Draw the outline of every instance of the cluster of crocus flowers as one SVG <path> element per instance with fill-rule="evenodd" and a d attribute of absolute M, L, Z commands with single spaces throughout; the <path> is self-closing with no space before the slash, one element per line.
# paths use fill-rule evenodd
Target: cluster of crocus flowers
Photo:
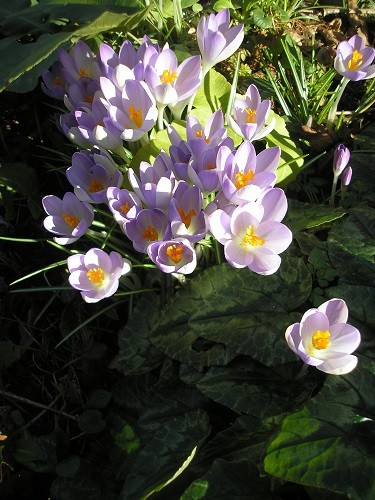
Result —
<path fill-rule="evenodd" d="M 291 349 L 307 364 L 313 366 L 326 373 L 336 375 L 343 375 L 348 373 L 356 367 L 358 360 L 352 353 L 356 350 L 361 340 L 359 331 L 347 323 L 348 317 L 348 309 L 346 303 L 341 299 L 335 298 L 325 302 L 317 308 L 309 309 L 303 316 L 300 323 L 296 323 L 288 327 L 285 334 L 286 341 Z"/>

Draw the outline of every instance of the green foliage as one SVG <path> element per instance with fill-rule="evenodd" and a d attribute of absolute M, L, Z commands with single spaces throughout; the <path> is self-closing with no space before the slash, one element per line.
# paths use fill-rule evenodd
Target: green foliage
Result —
<path fill-rule="evenodd" d="M 39 183 L 37 175 L 34 169 L 23 163 L 5 163 L 0 165 L 0 184 L 20 193 L 26 198 L 30 211 L 35 218 L 39 217 L 42 211 L 40 206 L 39 187 Z"/>

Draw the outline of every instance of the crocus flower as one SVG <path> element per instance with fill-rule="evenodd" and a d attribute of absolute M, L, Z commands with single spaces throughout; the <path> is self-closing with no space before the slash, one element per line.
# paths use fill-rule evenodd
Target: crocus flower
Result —
<path fill-rule="evenodd" d="M 60 115 L 59 120 L 59 126 L 61 130 L 71 141 L 77 145 L 82 148 L 92 148 L 92 143 L 83 137 L 78 127 L 78 124 L 75 116 L 75 112 L 71 112 L 69 113 L 64 113 Z"/>
<path fill-rule="evenodd" d="M 271 103 L 268 99 L 262 101 L 258 90 L 256 86 L 252 84 L 247 90 L 244 99 L 235 99 L 233 107 L 234 120 L 231 116 L 227 115 L 227 120 L 228 124 L 235 133 L 247 140 L 250 141 L 261 139 L 271 132 L 275 126 L 276 120 L 273 118 L 268 126 L 264 125 L 267 119 L 270 111 Z"/>
<path fill-rule="evenodd" d="M 121 189 L 117 187 L 111 187 L 107 189 L 107 196 L 108 200 L 109 208 L 113 215 L 116 221 L 120 224 L 125 224 L 130 220 L 135 218 L 138 213 L 142 208 L 142 203 L 138 196 L 134 193 L 126 189 Z"/>
<path fill-rule="evenodd" d="M 108 254 L 102 250 L 97 248 L 92 248 L 85 254 L 76 254 L 68 257 L 67 262 L 68 268 L 70 272 L 69 281 L 70 285 L 74 288 L 81 291 L 81 295 L 86 302 L 91 303 L 97 302 L 104 298 L 111 296 L 117 291 L 119 284 L 119 280 L 122 275 L 127 274 L 131 271 L 131 264 L 129 260 L 122 258 L 120 254 L 116 252 L 111 252 Z"/>
<path fill-rule="evenodd" d="M 341 185 L 346 187 L 350 184 L 352 177 L 352 169 L 349 165 L 349 167 L 345 168 L 341 178 Z"/>
<path fill-rule="evenodd" d="M 98 82 L 86 77 L 82 77 L 79 81 L 73 83 L 68 86 L 64 100 L 65 105 L 69 111 L 74 111 L 82 107 L 90 109 L 93 101 L 95 93 L 100 90 L 100 86 Z"/>
<path fill-rule="evenodd" d="M 220 209 L 213 212 L 209 217 L 209 225 L 211 233 L 223 245 L 226 259 L 231 266 L 238 268 L 246 267 L 259 274 L 268 275 L 277 271 L 281 263 L 280 253 L 286 250 L 292 240 L 292 233 L 286 226 L 277 221 L 267 220 L 263 217 L 265 212 L 263 205 L 258 203 L 245 203 L 235 208 L 231 215 Z"/>
<path fill-rule="evenodd" d="M 330 205 L 333 206 L 334 204 L 334 199 L 336 191 L 337 182 L 339 177 L 344 170 L 348 163 L 350 159 L 350 153 L 349 149 L 344 146 L 343 144 L 339 144 L 336 148 L 334 153 L 333 166 L 333 174 L 334 174 L 331 193 L 330 198 Z"/>
<path fill-rule="evenodd" d="M 144 210 L 139 211 L 135 219 L 129 220 L 123 227 L 125 233 L 132 242 L 136 251 L 143 253 L 147 253 L 147 248 L 149 244 L 156 241 L 169 239 L 171 237 L 170 228 L 170 224 L 166 215 L 162 211 L 158 210 L 142 209 Z"/>
<path fill-rule="evenodd" d="M 228 137 L 227 132 L 224 126 L 224 119 L 222 111 L 219 109 L 211 115 L 211 116 L 207 121 L 204 127 L 202 127 L 201 123 L 195 116 L 191 115 L 187 118 L 186 128 L 187 140 L 186 142 L 194 157 L 200 158 L 207 149 L 212 149 L 219 145 L 222 145 L 224 140 Z"/>
<path fill-rule="evenodd" d="M 160 241 L 150 244 L 147 249 L 147 252 L 151 260 L 165 273 L 175 273 L 188 274 L 193 272 L 197 263 L 196 253 L 192 245 L 188 240 L 181 238 L 170 240 Z"/>
<path fill-rule="evenodd" d="M 244 28 L 242 24 L 229 28 L 230 18 L 229 9 L 223 9 L 216 15 L 212 13 L 207 17 L 202 17 L 199 22 L 197 29 L 197 38 L 198 44 L 202 57 L 203 76 L 216 64 L 230 57 L 240 46 L 244 37 Z"/>
<path fill-rule="evenodd" d="M 94 219 L 94 213 L 92 207 L 87 203 L 81 201 L 72 193 L 68 192 L 64 196 L 62 200 L 56 196 L 52 195 L 45 196 L 42 200 L 43 208 L 48 215 L 43 222 L 45 228 L 49 231 L 61 237 L 53 238 L 60 244 L 68 244 L 72 243 L 85 234 L 88 228 L 92 223 Z"/>
<path fill-rule="evenodd" d="M 375 76 L 375 64 L 370 64 L 373 62 L 375 55 L 375 49 L 371 47 L 366 47 L 363 38 L 357 35 L 355 35 L 347 41 L 340 42 L 337 47 L 337 54 L 333 64 L 338 73 L 349 80 L 356 81 L 371 78 Z"/>
<path fill-rule="evenodd" d="M 59 49 L 59 57 L 62 65 L 68 74 L 76 81 L 83 77 L 87 77 L 98 81 L 98 80 L 101 75 L 100 69 L 93 53 L 87 44 L 82 41 L 78 41 L 72 48 L 69 53 L 63 49 Z"/>
<path fill-rule="evenodd" d="M 69 75 L 63 67 L 61 63 L 57 60 L 52 66 L 51 70 L 44 70 L 42 73 L 42 77 L 43 81 L 41 85 L 43 92 L 51 97 L 58 99 L 63 99 L 68 85 L 74 81 Z"/>
<path fill-rule="evenodd" d="M 239 205 L 244 202 L 255 201 L 266 188 L 273 187 L 276 181 L 276 170 L 280 156 L 280 147 L 274 147 L 268 148 L 262 151 L 257 155 L 254 147 L 250 142 L 246 141 L 241 144 L 236 152 L 232 152 L 228 147 L 224 146 L 220 147 L 217 157 L 217 166 L 221 180 L 223 193 L 230 202 Z"/>
<path fill-rule="evenodd" d="M 355 368 L 358 361 L 357 357 L 351 354 L 358 346 L 360 342 L 360 332 L 354 327 L 347 324 L 348 310 L 346 303 L 341 299 L 335 298 L 325 302 L 317 308 L 309 309 L 303 316 L 300 323 L 296 323 L 288 327 L 285 334 L 286 341 L 291 349 L 306 363 L 313 366 L 322 371 L 330 374 L 339 375 L 347 374 Z"/>

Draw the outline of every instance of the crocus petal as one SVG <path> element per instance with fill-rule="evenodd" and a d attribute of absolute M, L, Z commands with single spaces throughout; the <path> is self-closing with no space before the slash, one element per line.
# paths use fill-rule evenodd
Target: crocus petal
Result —
<path fill-rule="evenodd" d="M 327 301 L 318 307 L 318 310 L 324 313 L 328 318 L 331 325 L 338 323 L 346 323 L 348 318 L 348 309 L 346 304 L 344 300 L 336 298 L 334 298 Z"/>
<path fill-rule="evenodd" d="M 346 355 L 339 358 L 326 360 L 321 364 L 317 368 L 322 371 L 329 374 L 336 375 L 344 375 L 352 371 L 357 366 L 358 360 L 357 356 L 351 355 Z"/>

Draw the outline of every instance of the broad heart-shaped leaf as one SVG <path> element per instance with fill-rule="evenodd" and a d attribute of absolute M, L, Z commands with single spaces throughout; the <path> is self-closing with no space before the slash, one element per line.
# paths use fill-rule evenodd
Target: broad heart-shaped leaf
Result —
<path fill-rule="evenodd" d="M 271 133 L 267 135 L 265 139 L 268 147 L 275 146 L 279 146 L 281 150 L 281 156 L 279 165 L 276 173 L 278 186 L 285 188 L 289 183 L 293 181 L 304 164 L 303 153 L 302 151 L 290 137 L 290 135 L 287 129 L 285 119 L 275 113 L 271 110 L 268 118 L 268 122 L 275 117 L 276 123 L 275 127 Z"/>
<path fill-rule="evenodd" d="M 135 307 L 125 327 L 122 328 L 119 333 L 119 353 L 118 360 L 125 375 L 132 375 L 146 373 L 155 368 L 162 363 L 164 356 L 149 342 L 149 335 L 153 325 L 157 318 L 159 310 L 159 297 L 154 294 L 148 294 L 147 297 L 143 295 Z"/>
<path fill-rule="evenodd" d="M 197 388 L 214 401 L 228 407 L 237 413 L 251 415 L 260 419 L 266 418 L 286 413 L 302 403 L 309 397 L 316 385 L 314 379 L 306 377 L 304 381 L 283 378 L 279 372 L 260 367 L 251 367 L 251 363 L 246 362 L 238 363 L 234 361 L 230 366 L 222 367 L 211 367 L 208 371 L 197 383 Z"/>
<path fill-rule="evenodd" d="M 311 277 L 302 260 L 284 254 L 281 266 L 277 273 L 269 276 L 260 276 L 246 269 L 235 269 L 226 264 L 219 265 L 208 269 L 191 280 L 186 287 L 179 291 L 160 313 L 158 321 L 151 334 L 151 341 L 166 355 L 196 367 L 226 364 L 238 355 L 246 355 L 268 366 L 277 365 L 295 359 L 285 343 L 284 334 L 286 327 L 298 320 L 295 314 L 290 314 L 292 310 L 305 302 L 311 291 Z"/>
<path fill-rule="evenodd" d="M 193 114 L 195 114 L 201 123 L 205 123 L 208 118 L 212 115 L 212 113 L 218 109 L 222 109 L 225 114 L 227 108 L 231 89 L 231 84 L 227 81 L 225 77 L 213 69 L 211 69 L 207 74 L 195 97 L 193 105 L 195 110 L 193 108 Z"/>
<path fill-rule="evenodd" d="M 268 477 L 260 477 L 259 469 L 254 465 L 244 459 L 234 462 L 228 462 L 222 459 L 217 459 L 213 463 L 208 473 L 193 482 L 180 497 L 180 500 L 216 499 L 244 499 L 248 498 L 253 500 L 278 499 L 277 495 L 270 492 L 271 486 L 271 479 Z"/>
<path fill-rule="evenodd" d="M 307 229 L 316 228 L 340 218 L 345 215 L 345 211 L 339 207 L 332 207 L 325 205 L 321 205 L 310 203 L 304 203 L 290 199 L 288 202 L 288 211 L 283 223 L 287 225 L 292 231 L 294 233 Z"/>
<path fill-rule="evenodd" d="M 201 409 L 181 415 L 169 420 L 155 432 L 152 438 L 141 451 L 126 481 L 121 495 L 122 499 L 144 498 L 153 492 L 158 491 L 172 481 L 183 471 L 194 456 L 197 448 L 207 437 L 210 431 L 207 413 Z"/>
<path fill-rule="evenodd" d="M 322 488 L 331 491 L 341 493 L 355 500 L 369 500 L 375 497 L 375 459 L 374 448 L 375 426 L 373 421 L 354 424 L 344 431 L 334 422 L 318 419 L 306 408 L 296 412 L 285 418 L 279 433 L 269 446 L 264 459 L 264 467 L 266 472 L 282 479 L 305 485 Z"/>
<path fill-rule="evenodd" d="M 340 275 L 340 284 L 347 283 L 358 285 L 375 287 L 375 264 L 374 262 L 375 250 L 374 240 L 375 236 L 375 209 L 369 208 L 359 208 L 352 211 L 349 216 L 341 219 L 334 224 L 328 236 L 328 253 L 333 265 L 338 271 Z"/>

